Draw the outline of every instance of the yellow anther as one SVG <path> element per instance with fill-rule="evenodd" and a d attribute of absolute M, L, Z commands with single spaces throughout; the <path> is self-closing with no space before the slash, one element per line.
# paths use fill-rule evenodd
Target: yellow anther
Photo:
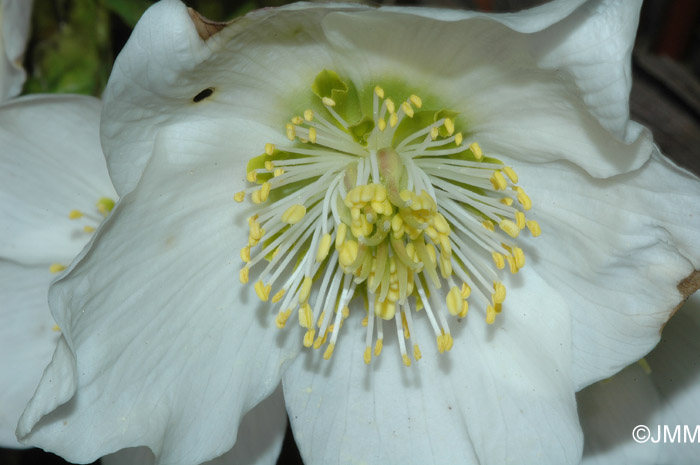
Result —
<path fill-rule="evenodd" d="M 49 268 L 50 273 L 56 274 L 66 269 L 66 266 L 60 264 L 54 263 L 55 264 L 51 264 Z"/>
<path fill-rule="evenodd" d="M 320 328 L 322 326 L 324 318 L 325 318 L 325 311 L 322 311 L 317 321 L 317 326 Z"/>
<path fill-rule="evenodd" d="M 316 128 L 312 127 L 310 127 L 309 130 L 309 139 L 311 143 L 316 143 L 317 137 L 317 133 Z"/>
<path fill-rule="evenodd" d="M 414 111 L 409 102 L 402 102 L 401 107 L 405 114 L 411 119 L 414 115 Z"/>
<path fill-rule="evenodd" d="M 60 327 L 56 324 L 54 324 L 53 328 L 52 326 L 52 331 L 56 332 L 60 332 L 61 331 Z"/>
<path fill-rule="evenodd" d="M 282 176 L 280 175 L 284 174 L 284 170 L 281 168 L 276 168 L 273 173 L 273 176 L 275 177 Z"/>
<path fill-rule="evenodd" d="M 492 296 L 495 303 L 499 304 L 504 302 L 506 295 L 506 289 L 502 282 L 497 281 L 493 283 L 494 293 Z"/>
<path fill-rule="evenodd" d="M 500 170 L 495 170 L 491 176 L 490 180 L 495 190 L 505 190 L 507 187 L 507 182 Z"/>
<path fill-rule="evenodd" d="M 345 267 L 348 267 L 353 264 L 357 257 L 358 249 L 358 243 L 353 240 L 348 240 L 343 243 L 339 251 L 338 259 L 340 264 Z"/>
<path fill-rule="evenodd" d="M 513 169 L 512 167 L 507 166 L 502 169 L 503 171 L 513 184 L 517 183 L 518 181 L 518 177 L 516 173 Z"/>
<path fill-rule="evenodd" d="M 337 104 L 336 103 L 332 98 L 328 97 L 323 97 L 322 99 L 322 103 L 327 106 L 332 107 L 333 107 Z"/>
<path fill-rule="evenodd" d="M 285 211 L 280 219 L 284 223 L 292 225 L 298 223 L 304 217 L 306 213 L 306 209 L 304 205 L 298 204 L 294 204 Z"/>
<path fill-rule="evenodd" d="M 492 257 L 494 262 L 496 266 L 499 270 L 504 268 L 505 264 L 505 260 L 504 256 L 500 253 L 494 251 L 493 253 L 492 251 Z"/>
<path fill-rule="evenodd" d="M 325 339 L 325 335 L 323 335 L 323 337 L 319 335 L 314 342 L 313 347 L 315 349 L 319 349 L 322 344 L 324 343 Z"/>
<path fill-rule="evenodd" d="M 269 196 L 270 190 L 271 192 L 271 187 L 270 183 L 266 181 L 262 185 L 260 191 L 260 198 L 261 202 L 262 202 L 266 201 Z"/>
<path fill-rule="evenodd" d="M 439 265 L 441 273 L 441 276 L 445 279 L 449 278 L 452 274 L 453 270 L 451 259 L 450 257 L 444 254 L 440 254 Z"/>
<path fill-rule="evenodd" d="M 240 282 L 244 284 L 248 283 L 249 279 L 249 269 L 246 265 L 244 268 L 240 270 L 239 274 L 239 278 Z"/>
<path fill-rule="evenodd" d="M 450 118 L 445 118 L 444 126 L 450 136 L 454 133 L 455 128 L 453 120 Z"/>
<path fill-rule="evenodd" d="M 446 334 L 442 334 L 438 336 L 437 337 L 437 345 L 439 353 L 444 353 L 447 349 L 447 343 L 445 339 Z"/>
<path fill-rule="evenodd" d="M 268 155 L 273 155 L 273 154 L 275 150 L 275 145 L 271 143 L 266 143 L 265 146 L 265 153 Z"/>
<path fill-rule="evenodd" d="M 269 294 L 271 290 L 271 285 L 267 285 L 266 287 L 262 281 L 257 281 L 254 287 L 256 293 L 260 300 L 264 302 L 268 301 L 269 297 Z"/>
<path fill-rule="evenodd" d="M 477 160 L 481 160 L 483 158 L 483 154 L 482 150 L 480 146 L 477 142 L 472 142 L 474 143 L 470 144 L 469 148 L 472 152 Z"/>
<path fill-rule="evenodd" d="M 234 196 L 234 200 L 239 203 L 243 202 L 243 201 L 245 197 L 245 192 L 243 191 L 239 191 L 241 192 L 237 192 Z"/>
<path fill-rule="evenodd" d="M 402 356 L 403 362 L 405 366 L 409 367 L 411 366 L 411 362 L 407 354 L 403 354 Z"/>
<path fill-rule="evenodd" d="M 493 306 L 489 305 L 487 306 L 486 315 L 486 322 L 488 325 L 495 323 L 496 311 Z"/>
<path fill-rule="evenodd" d="M 365 349 L 363 358 L 365 363 L 370 365 L 372 357 L 371 352 L 371 347 L 367 346 Z"/>
<path fill-rule="evenodd" d="M 513 221 L 506 219 L 502 219 L 499 224 L 499 227 L 510 236 L 514 238 L 518 236 L 520 231 L 517 225 Z"/>
<path fill-rule="evenodd" d="M 398 123 L 398 117 L 396 113 L 391 113 L 390 117 L 389 118 L 389 123 L 392 128 L 396 127 L 396 126 Z"/>
<path fill-rule="evenodd" d="M 500 199 L 500 202 L 507 206 L 511 206 L 513 202 L 513 199 L 509 197 L 505 197 Z"/>
<path fill-rule="evenodd" d="M 517 194 L 517 198 L 518 202 L 522 205 L 525 210 L 530 210 L 532 205 L 531 201 L 529 197 L 521 187 L 517 186 L 516 185 L 513 189 L 515 190 Z"/>
<path fill-rule="evenodd" d="M 450 351 L 453 346 L 453 344 L 454 342 L 452 337 L 451 334 L 445 334 L 443 337 L 446 351 Z"/>
<path fill-rule="evenodd" d="M 265 161 L 264 165 L 266 170 L 271 171 L 272 171 L 274 167 L 274 163 L 271 161 Z"/>
<path fill-rule="evenodd" d="M 433 141 L 437 139 L 439 135 L 439 130 L 437 127 L 433 127 L 432 129 L 431 127 L 430 134 L 431 138 Z"/>
<path fill-rule="evenodd" d="M 459 318 L 465 318 L 468 312 L 468 303 L 466 300 L 462 300 L 462 308 L 460 312 L 457 316 Z"/>
<path fill-rule="evenodd" d="M 250 171 L 246 174 L 246 178 L 248 182 L 255 182 L 257 179 L 257 172 L 253 170 L 254 171 Z"/>
<path fill-rule="evenodd" d="M 332 239 L 331 238 L 330 234 L 326 233 L 321 237 L 317 251 L 316 258 L 317 262 L 322 262 L 328 255 Z"/>
<path fill-rule="evenodd" d="M 378 339 L 375 344 L 374 352 L 374 356 L 376 357 L 380 355 L 383 347 L 383 339 Z"/>
<path fill-rule="evenodd" d="M 509 269 L 512 274 L 516 274 L 519 270 L 514 257 L 510 255 L 509 254 L 506 258 L 509 265 Z"/>
<path fill-rule="evenodd" d="M 286 292 L 286 289 L 282 288 L 272 297 L 271 301 L 272 303 L 276 303 L 280 301 L 282 299 Z"/>
<path fill-rule="evenodd" d="M 69 215 L 68 215 L 70 219 L 78 219 L 82 217 L 83 215 L 83 213 L 81 211 L 77 210 L 73 210 L 69 212 Z"/>
<path fill-rule="evenodd" d="M 365 203 L 369 202 L 374 198 L 375 192 L 375 185 L 373 184 L 370 184 L 366 185 L 360 186 L 360 197 L 361 201 Z"/>
<path fill-rule="evenodd" d="M 297 125 L 298 125 L 302 124 L 304 120 L 303 120 L 301 116 L 295 116 L 291 118 L 291 120 L 292 124 Z"/>
<path fill-rule="evenodd" d="M 526 224 L 526 218 L 524 213 L 520 211 L 516 211 L 515 214 L 516 223 L 519 229 L 521 230 L 525 228 Z"/>
<path fill-rule="evenodd" d="M 368 323 L 368 316 L 365 316 L 362 321 L 361 323 L 363 327 L 367 327 Z"/>
<path fill-rule="evenodd" d="M 383 118 L 379 118 L 377 122 L 378 129 L 383 132 L 386 128 L 386 122 Z"/>
<path fill-rule="evenodd" d="M 83 227 L 83 231 L 86 233 L 93 233 L 95 230 L 95 228 L 87 225 Z"/>
<path fill-rule="evenodd" d="M 451 315 L 456 315 L 460 313 L 462 309 L 462 297 L 460 293 L 460 289 L 456 286 L 453 286 L 448 293 L 446 300 L 447 306 L 449 311 Z"/>
<path fill-rule="evenodd" d="M 313 316 L 311 308 L 308 304 L 309 303 L 302 305 L 298 312 L 299 324 L 303 327 L 309 329 L 313 329 Z"/>
<path fill-rule="evenodd" d="M 304 118 L 307 122 L 311 122 L 313 120 L 313 116 L 314 116 L 313 110 L 310 109 L 306 109 L 303 114 Z"/>
<path fill-rule="evenodd" d="M 471 289 L 469 285 L 465 282 L 463 282 L 460 291 L 460 293 L 463 299 L 467 299 L 470 295 L 471 293 Z"/>
<path fill-rule="evenodd" d="M 286 126 L 286 135 L 289 140 L 294 141 L 296 137 L 296 132 L 295 127 L 292 123 L 287 123 Z"/>
<path fill-rule="evenodd" d="M 346 224 L 341 222 L 337 227 L 335 242 L 335 247 L 339 250 L 345 242 L 347 233 L 347 226 Z"/>
<path fill-rule="evenodd" d="M 292 309 L 288 309 L 284 311 L 280 311 L 277 316 L 275 322 L 277 327 L 280 329 L 284 328 L 288 319 L 292 312 Z"/>
<path fill-rule="evenodd" d="M 323 357 L 325 360 L 329 360 L 331 357 L 333 353 L 335 346 L 335 344 L 331 343 L 330 343 L 324 353 Z"/>
<path fill-rule="evenodd" d="M 519 268 L 521 268 L 525 266 L 525 255 L 522 249 L 518 247 L 514 247 L 512 251 L 516 264 Z"/>
<path fill-rule="evenodd" d="M 260 225 L 257 221 L 253 220 L 253 221 L 249 222 L 249 229 L 250 227 L 249 237 L 256 241 L 259 241 L 264 235 L 265 231 Z"/>
<path fill-rule="evenodd" d="M 375 307 L 375 314 L 384 320 L 389 320 L 393 319 L 396 311 L 396 304 L 388 299 L 382 302 L 376 302 Z"/>
<path fill-rule="evenodd" d="M 457 132 L 459 133 L 455 134 L 455 138 L 454 143 L 455 141 L 456 146 L 460 146 L 462 144 L 463 140 L 463 136 L 461 132 Z"/>
<path fill-rule="evenodd" d="M 537 221 L 535 220 L 526 220 L 526 225 L 533 237 L 537 237 L 541 234 L 541 230 L 539 225 Z"/>
<path fill-rule="evenodd" d="M 433 219 L 433 224 L 436 230 L 444 234 L 450 234 L 450 227 L 448 223 L 442 215 L 438 213 Z"/>
<path fill-rule="evenodd" d="M 304 347 L 309 348 L 312 346 L 314 339 L 315 334 L 315 330 L 314 329 L 310 329 L 308 330 L 307 330 L 304 337 L 303 342 Z"/>
<path fill-rule="evenodd" d="M 387 110 L 390 114 L 394 114 L 395 112 L 395 105 L 393 101 L 391 99 L 387 98 L 385 101 L 385 103 Z"/>
<path fill-rule="evenodd" d="M 302 304 L 306 303 L 308 300 L 313 281 L 310 276 L 306 276 L 304 279 L 300 290 L 298 296 L 299 303 Z"/>
<path fill-rule="evenodd" d="M 486 220 L 482 222 L 482 226 L 490 231 L 495 231 L 495 227 L 493 222 L 489 220 Z"/>
<path fill-rule="evenodd" d="M 251 200 L 254 204 L 258 204 L 262 203 L 261 195 L 261 191 L 259 190 L 255 190 L 251 195 Z"/>
<path fill-rule="evenodd" d="M 409 98 L 410 102 L 418 108 L 421 108 L 422 106 L 422 99 L 418 96 L 414 94 L 412 94 Z"/>
<path fill-rule="evenodd" d="M 242 261 L 246 263 L 250 262 L 251 258 L 250 252 L 250 248 L 251 247 L 247 246 L 241 249 L 240 253 L 240 257 Z"/>
<path fill-rule="evenodd" d="M 421 359 L 422 357 L 422 355 L 419 347 L 418 344 L 414 344 L 413 349 L 414 355 L 414 359 L 417 361 Z"/>
<path fill-rule="evenodd" d="M 384 90 L 379 86 L 375 86 L 374 91 L 376 95 L 380 98 L 384 98 Z"/>
<path fill-rule="evenodd" d="M 111 212 L 115 205 L 115 202 L 112 198 L 102 197 L 97 201 L 96 206 L 98 210 L 103 216 L 107 216 L 108 213 Z"/>

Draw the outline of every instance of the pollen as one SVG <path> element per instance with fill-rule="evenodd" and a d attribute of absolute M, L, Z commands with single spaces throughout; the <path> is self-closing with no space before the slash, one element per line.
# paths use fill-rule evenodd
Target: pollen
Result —
<path fill-rule="evenodd" d="M 467 318 L 470 309 L 490 325 L 506 307 L 508 272 L 516 273 L 526 265 L 525 253 L 515 240 L 522 234 L 541 235 L 539 224 L 527 213 L 533 206 L 513 168 L 485 153 L 459 114 L 450 108 L 431 107 L 438 99 L 401 86 L 378 82 L 361 89 L 331 70 L 322 70 L 312 84 L 305 110 L 289 111 L 292 116 L 280 129 L 289 142 L 261 145 L 262 153 L 249 161 L 244 178 L 252 185 L 232 196 L 237 203 L 249 198 L 255 211 L 248 221 L 248 239 L 241 250 L 240 282 L 245 283 L 254 275 L 254 291 L 261 301 L 276 308 L 275 324 L 283 329 L 292 315 L 304 330 L 303 347 L 323 350 L 322 358 L 327 360 L 345 344 L 340 336 L 346 324 L 361 324 L 365 332 L 363 360 L 368 364 L 383 352 L 385 325 L 395 325 L 401 362 L 408 367 L 423 358 L 413 325 L 429 324 L 438 353 L 447 353 L 457 342 L 450 331 L 451 321 Z M 364 314 L 355 320 L 351 314 L 364 308 Z"/>

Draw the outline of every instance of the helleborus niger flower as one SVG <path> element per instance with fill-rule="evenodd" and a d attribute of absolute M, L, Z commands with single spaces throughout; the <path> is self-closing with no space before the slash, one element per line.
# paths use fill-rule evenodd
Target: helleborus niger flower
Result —
<path fill-rule="evenodd" d="M 580 416 L 585 437 L 583 465 L 610 464 L 689 465 L 697 463 L 697 450 L 700 439 L 696 432 L 700 415 L 700 346 L 697 339 L 700 334 L 700 295 L 691 297 L 665 327 L 659 344 L 641 363 L 632 365 L 610 379 L 592 385 L 578 394 Z M 669 431 L 664 440 L 664 427 Z"/>
<path fill-rule="evenodd" d="M 63 271 L 81 251 L 104 218 L 111 210 L 117 197 L 108 175 L 99 140 L 100 101 L 88 96 L 25 96 L 0 106 L 0 213 L 3 218 L 0 233 L 0 363 L 0 447 L 24 447 L 16 441 L 15 428 L 23 407 L 28 402 L 61 334 L 49 312 L 47 296 L 50 281 Z M 276 392 L 258 406 L 242 421 L 240 442 L 212 465 L 273 463 L 278 456 L 285 430 L 286 418 L 281 392 Z M 154 460 L 147 454 L 134 448 L 102 459 L 109 464 L 146 464 Z"/>
<path fill-rule="evenodd" d="M 29 32 L 29 26 L 32 4 L 32 0 L 0 0 L 0 102 L 17 95 L 21 92 L 23 84 L 26 78 L 26 73 L 22 66 L 22 60 Z"/>
<path fill-rule="evenodd" d="M 18 437 L 74 460 L 88 461 L 124 447 L 149 446 L 162 464 L 192 464 L 217 456 L 234 444 L 241 416 L 281 384 L 295 437 L 306 463 L 579 463 L 583 443 L 574 392 L 611 375 L 649 352 L 672 310 L 693 288 L 691 276 L 700 266 L 698 246 L 700 181 L 659 154 L 647 130 L 629 120 L 630 56 L 640 2 L 561 1 L 515 15 L 491 16 L 452 11 L 306 4 L 256 11 L 227 25 L 208 22 L 175 0 L 165 0 L 147 11 L 118 59 L 105 94 L 101 133 L 110 175 L 122 200 L 98 232 L 92 248 L 50 291 L 51 311 L 65 334 L 18 426 Z"/>

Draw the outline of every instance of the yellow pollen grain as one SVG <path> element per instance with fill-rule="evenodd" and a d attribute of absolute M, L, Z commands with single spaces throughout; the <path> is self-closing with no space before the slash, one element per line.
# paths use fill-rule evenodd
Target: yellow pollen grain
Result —
<path fill-rule="evenodd" d="M 459 132 L 455 135 L 455 139 L 454 141 L 456 146 L 461 146 L 461 145 L 463 141 L 463 136 L 461 132 Z"/>
<path fill-rule="evenodd" d="M 418 345 L 419 344 L 414 344 L 413 349 L 414 355 L 414 359 L 417 361 L 421 359 L 422 358 L 422 354 Z"/>
<path fill-rule="evenodd" d="M 243 202 L 243 201 L 245 197 L 245 193 L 244 191 L 240 191 L 235 194 L 233 198 L 234 198 L 235 201 L 239 203 Z"/>
<path fill-rule="evenodd" d="M 500 282 L 494 282 L 493 284 L 494 290 L 493 299 L 495 303 L 503 303 L 506 297 L 506 289 L 504 285 Z"/>
<path fill-rule="evenodd" d="M 306 303 L 308 300 L 313 281 L 310 276 L 306 276 L 304 279 L 300 290 L 298 296 L 299 303 L 302 304 Z"/>
<path fill-rule="evenodd" d="M 310 127 L 309 130 L 309 139 L 311 143 L 316 143 L 317 137 L 317 133 L 316 128 L 312 127 Z"/>
<path fill-rule="evenodd" d="M 409 118 L 413 118 L 414 114 L 414 111 L 409 102 L 402 102 L 401 107 L 404 112 Z"/>
<path fill-rule="evenodd" d="M 372 357 L 371 352 L 371 347 L 367 346 L 365 349 L 363 357 L 365 363 L 369 365 L 371 362 Z"/>
<path fill-rule="evenodd" d="M 306 209 L 304 205 L 299 204 L 295 204 L 288 208 L 282 215 L 281 220 L 284 223 L 291 225 L 298 223 L 304 217 L 306 213 Z"/>
<path fill-rule="evenodd" d="M 327 106 L 332 107 L 333 107 L 337 104 L 336 103 L 332 98 L 328 97 L 323 97 L 322 99 L 322 103 Z"/>
<path fill-rule="evenodd" d="M 60 332 L 61 331 L 60 327 L 56 324 L 52 327 L 52 331 L 56 332 Z"/>
<path fill-rule="evenodd" d="M 331 238 L 330 234 L 326 233 L 322 237 L 319 244 L 316 255 L 316 262 L 322 262 L 328 255 L 331 243 Z"/>
<path fill-rule="evenodd" d="M 541 230 L 539 225 L 537 221 L 535 220 L 526 220 L 526 225 L 533 237 L 537 237 L 541 234 Z"/>
<path fill-rule="evenodd" d="M 518 177 L 516 173 L 513 169 L 512 167 L 507 166 L 503 168 L 503 171 L 510 180 L 514 184 L 518 182 Z"/>
<path fill-rule="evenodd" d="M 375 86 L 374 91 L 376 95 L 380 98 L 384 98 L 384 96 L 385 94 L 383 89 L 379 86 Z"/>
<path fill-rule="evenodd" d="M 510 236 L 514 238 L 518 236 L 520 231 L 517 225 L 513 221 L 506 219 L 502 219 L 499 223 L 499 227 Z"/>
<path fill-rule="evenodd" d="M 306 109 L 303 114 L 304 118 L 307 122 L 311 122 L 313 119 L 314 114 L 313 110 L 309 109 Z"/>
<path fill-rule="evenodd" d="M 87 226 L 87 225 L 83 227 L 83 231 L 86 233 L 91 233 L 95 231 L 95 228 L 91 226 Z"/>
<path fill-rule="evenodd" d="M 462 308 L 462 304 L 463 300 L 458 287 L 457 286 L 453 286 L 446 297 L 446 301 L 448 309 L 451 315 L 457 315 L 461 312 Z"/>
<path fill-rule="evenodd" d="M 275 145 L 271 143 L 266 143 L 265 146 L 265 153 L 269 156 L 273 155 L 273 154 L 275 150 Z"/>
<path fill-rule="evenodd" d="M 276 303 L 280 301 L 282 299 L 286 292 L 286 289 L 282 288 L 272 297 L 271 301 L 272 303 Z"/>
<path fill-rule="evenodd" d="M 50 264 L 49 269 L 50 273 L 54 273 L 52 274 L 58 273 L 66 269 L 66 266 L 59 264 L 55 263 L 51 265 Z"/>
<path fill-rule="evenodd" d="M 292 123 L 287 123 L 286 126 L 286 134 L 287 138 L 291 141 L 294 141 L 296 137 L 296 132 L 295 127 Z"/>
<path fill-rule="evenodd" d="M 455 128 L 454 123 L 451 118 L 445 118 L 445 120 L 444 125 L 447 131 L 449 136 L 453 135 Z"/>
<path fill-rule="evenodd" d="M 240 253 L 240 257 L 242 261 L 246 263 L 250 262 L 251 258 L 250 251 L 250 247 L 246 246 L 241 249 Z"/>
<path fill-rule="evenodd" d="M 403 354 L 402 357 L 403 362 L 406 367 L 410 367 L 411 366 L 411 362 L 407 354 Z"/>
<path fill-rule="evenodd" d="M 396 113 L 391 113 L 390 117 L 389 118 L 389 123 L 392 128 L 396 127 L 396 126 L 398 123 L 398 117 Z"/>
<path fill-rule="evenodd" d="M 257 172 L 255 171 L 251 171 L 246 174 L 246 178 L 248 182 L 255 182 L 257 179 Z"/>
<path fill-rule="evenodd" d="M 410 102 L 418 108 L 421 108 L 422 106 L 422 99 L 418 96 L 414 94 L 412 94 L 409 98 Z"/>
<path fill-rule="evenodd" d="M 268 301 L 271 288 L 270 284 L 266 287 L 262 281 L 257 281 L 254 287 L 254 288 L 257 295 L 260 300 L 264 302 Z"/>
<path fill-rule="evenodd" d="M 333 353 L 335 346 L 335 344 L 331 343 L 330 343 L 324 353 L 323 357 L 325 360 L 329 360 L 331 357 Z"/>
<path fill-rule="evenodd" d="M 387 98 L 385 101 L 385 103 L 387 110 L 390 114 L 394 114 L 395 112 L 395 105 L 393 101 L 391 99 Z"/>
<path fill-rule="evenodd" d="M 315 334 L 315 330 L 313 329 L 309 329 L 305 334 L 303 341 L 303 343 L 304 347 L 309 348 L 312 346 L 314 339 Z"/>
<path fill-rule="evenodd" d="M 69 213 L 69 219 L 78 219 L 82 217 L 83 215 L 83 213 L 81 211 L 77 210 L 71 210 Z"/>
<path fill-rule="evenodd" d="M 249 269 L 247 266 L 240 270 L 239 275 L 239 279 L 241 283 L 245 284 L 249 282 Z"/>
<path fill-rule="evenodd" d="M 483 158 L 483 154 L 482 150 L 480 146 L 477 142 L 472 142 L 474 143 L 470 144 L 469 148 L 472 152 L 477 160 L 481 160 Z"/>
<path fill-rule="evenodd" d="M 378 339 L 375 344 L 374 352 L 374 356 L 376 357 L 380 355 L 382 351 L 383 345 L 383 339 Z"/>

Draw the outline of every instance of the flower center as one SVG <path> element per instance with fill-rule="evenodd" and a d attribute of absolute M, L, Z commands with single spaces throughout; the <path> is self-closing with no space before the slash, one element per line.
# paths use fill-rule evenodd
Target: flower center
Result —
<path fill-rule="evenodd" d="M 71 210 L 67 216 L 72 220 L 81 220 L 84 224 L 81 231 L 85 234 L 92 234 L 100 224 L 104 220 L 114 207 L 115 202 L 112 198 L 102 197 L 95 203 L 95 212 L 83 212 L 79 210 Z M 59 263 L 50 264 L 49 271 L 52 273 L 58 273 L 66 269 L 67 265 Z"/>
<path fill-rule="evenodd" d="M 359 90 L 332 71 L 324 70 L 314 79 L 312 105 L 286 124 L 287 145 L 265 144 L 265 153 L 249 161 L 246 178 L 253 186 L 233 196 L 240 203 L 248 193 L 258 212 L 250 218 L 248 244 L 240 252 L 245 265 L 240 274 L 241 283 L 249 282 L 252 267 L 256 268 L 255 292 L 263 302 L 281 303 L 276 322 L 281 329 L 294 312 L 305 330 L 304 346 L 318 348 L 327 343 L 324 358 L 328 359 L 334 351 L 341 326 L 349 314 L 349 301 L 356 295 L 364 298 L 367 315 L 362 324 L 366 326 L 365 363 L 381 353 L 383 345 L 383 321 L 395 321 L 402 360 L 408 366 L 412 363 L 405 347 L 413 332 L 414 313 L 423 309 L 436 337 L 439 352 L 449 351 L 453 345 L 447 315 L 465 318 L 470 295 L 479 300 L 489 325 L 500 312 L 507 292 L 498 275 L 507 263 L 513 274 L 525 265 L 524 252 L 512 241 L 526 227 L 534 237 L 540 234 L 539 224 L 524 214 L 532 206 L 513 169 L 494 158 L 485 157 L 478 143 L 456 130 L 458 114 L 452 111 L 428 109 L 434 99 L 424 99 L 405 89 L 392 89 L 393 96 L 404 98 L 395 102 L 381 86 Z M 413 340 L 413 359 L 422 358 L 418 344 Z"/>

